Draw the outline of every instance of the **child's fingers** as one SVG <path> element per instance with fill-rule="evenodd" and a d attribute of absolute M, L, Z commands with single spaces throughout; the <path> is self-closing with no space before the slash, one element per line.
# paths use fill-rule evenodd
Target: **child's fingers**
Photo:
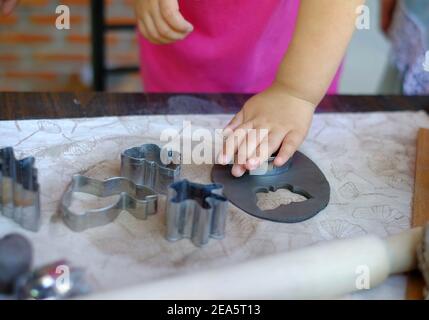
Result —
<path fill-rule="evenodd" d="M 242 111 L 240 111 L 234 116 L 224 129 L 224 131 L 229 130 L 235 130 L 238 126 L 242 124 L 244 116 Z"/>
<path fill-rule="evenodd" d="M 147 39 L 149 39 L 149 36 L 145 26 L 142 20 L 138 20 L 138 26 L 139 30 L 143 36 Z"/>
<path fill-rule="evenodd" d="M 177 0 L 159 0 L 160 9 L 161 13 L 166 22 L 170 25 L 170 27 L 176 30 L 176 31 L 188 33 L 193 30 L 192 24 L 187 21 L 180 12 L 178 2 Z"/>
<path fill-rule="evenodd" d="M 184 32 L 180 32 L 172 28 L 171 27 L 164 19 L 162 15 L 160 6 L 160 2 L 158 0 L 157 5 L 158 5 L 157 9 L 152 12 L 152 16 L 159 34 L 165 39 L 171 41 L 171 42 L 184 39 L 188 33 Z"/>
<path fill-rule="evenodd" d="M 246 131 L 243 127 L 243 129 L 238 128 L 234 133 L 229 136 L 228 137 L 224 143 L 224 146 L 223 151 L 219 160 L 219 163 L 226 165 L 234 161 L 234 156 L 239 146 L 245 138 L 246 136 Z"/>
<path fill-rule="evenodd" d="M 249 130 L 252 126 L 252 122 L 248 122 L 240 126 L 231 134 L 227 137 L 224 143 L 223 150 L 219 157 L 218 162 L 225 165 L 231 162 L 234 158 L 235 153 L 237 152 L 238 148 L 246 137 L 248 128 Z"/>
<path fill-rule="evenodd" d="M 284 138 L 284 133 L 278 132 L 273 132 L 269 134 L 268 141 L 268 148 L 264 152 L 263 147 L 267 148 L 266 147 L 266 146 L 261 145 L 261 150 L 263 157 L 260 158 L 261 163 L 268 160 L 269 157 L 279 149 Z"/>
<path fill-rule="evenodd" d="M 279 166 L 281 166 L 285 164 L 293 155 L 303 141 L 305 136 L 295 131 L 290 131 L 287 135 L 283 141 L 282 145 L 274 161 L 274 165 Z"/>
<path fill-rule="evenodd" d="M 231 170 L 231 174 L 237 178 L 243 176 L 243 175 L 246 171 L 246 169 L 244 165 L 234 164 Z"/>
<path fill-rule="evenodd" d="M 252 143 L 256 143 L 250 141 L 252 138 L 252 134 L 247 133 L 245 137 L 240 144 L 237 149 L 237 156 L 236 163 L 242 165 L 246 165 L 249 155 L 249 144 Z"/>
<path fill-rule="evenodd" d="M 146 39 L 152 43 L 159 44 L 159 42 L 155 39 L 154 35 L 153 30 L 151 31 L 149 25 L 150 27 L 150 22 L 148 22 L 148 19 L 146 14 L 145 16 L 140 18 L 138 21 L 139 28 L 141 32 Z"/>
<path fill-rule="evenodd" d="M 270 133 L 265 141 L 265 138 L 257 147 L 255 155 L 250 157 L 250 158 L 246 164 L 253 168 L 249 170 L 254 170 L 254 163 L 258 163 L 257 167 L 259 167 L 263 162 L 267 161 L 270 156 L 278 150 L 284 138 L 284 133 Z"/>
<path fill-rule="evenodd" d="M 143 23 L 146 29 L 148 36 L 148 40 L 155 44 L 164 44 L 169 42 L 167 40 L 162 38 L 159 33 L 156 27 L 152 17 L 149 13 L 145 13 L 143 21 Z"/>
<path fill-rule="evenodd" d="M 238 163 L 245 164 L 246 169 L 251 170 L 256 169 L 259 165 L 259 161 L 250 161 L 255 153 L 257 148 L 261 143 L 268 135 L 268 130 L 260 130 L 255 129 L 249 130 L 246 137 L 240 145 L 237 153 L 238 157 Z"/>
<path fill-rule="evenodd" d="M 252 154 L 250 154 L 249 158 L 246 164 L 246 168 L 249 170 L 254 170 L 258 168 L 261 164 L 261 160 L 259 159 L 266 159 L 269 157 L 268 152 L 268 143 L 269 137 L 270 136 L 266 135 L 265 136 L 260 142 L 257 146 Z"/>

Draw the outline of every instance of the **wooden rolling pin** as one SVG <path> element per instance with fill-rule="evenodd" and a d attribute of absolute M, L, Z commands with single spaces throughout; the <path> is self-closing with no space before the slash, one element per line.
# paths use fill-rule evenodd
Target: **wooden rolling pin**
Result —
<path fill-rule="evenodd" d="M 351 239 L 330 241 L 298 250 L 262 258 L 231 266 L 169 278 L 120 290 L 90 296 L 86 299 L 270 299 L 314 299 L 339 297 L 343 295 L 358 290 L 357 283 L 360 270 L 369 270 L 369 283 L 372 288 L 382 283 L 389 275 L 411 271 L 416 268 L 416 245 L 422 241 L 423 228 L 416 228 L 386 239 L 382 239 L 372 235 Z"/>
<path fill-rule="evenodd" d="M 429 220 L 429 129 L 420 129 L 418 133 L 417 144 L 414 193 L 413 204 L 413 210 L 411 224 L 412 227 L 417 227 L 424 226 Z M 424 281 L 420 274 L 416 272 L 409 275 L 406 295 L 408 299 L 415 300 L 419 300 L 423 299 L 423 293 Z"/>

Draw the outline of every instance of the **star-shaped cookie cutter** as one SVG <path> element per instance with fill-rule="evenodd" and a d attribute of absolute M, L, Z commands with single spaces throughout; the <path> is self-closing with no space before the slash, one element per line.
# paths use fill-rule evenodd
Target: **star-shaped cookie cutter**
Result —
<path fill-rule="evenodd" d="M 157 208 L 157 194 L 147 186 L 137 185 L 128 179 L 121 177 L 114 177 L 103 181 L 87 177 L 83 175 L 78 174 L 73 176 L 72 181 L 61 199 L 60 207 L 63 219 L 67 226 L 74 231 L 79 232 L 91 228 L 105 225 L 115 220 L 122 211 L 126 211 L 138 219 L 144 220 L 150 215 L 156 214 Z M 89 210 L 82 213 L 75 213 L 71 208 L 73 194 L 77 192 L 89 194 L 99 197 L 107 197 L 115 195 L 120 195 L 119 200 L 114 204 L 98 209 Z"/>
<path fill-rule="evenodd" d="M 138 185 L 145 185 L 153 189 L 158 193 L 167 194 L 169 185 L 177 180 L 180 176 L 181 169 L 180 160 L 180 153 L 165 148 L 161 149 L 157 144 L 145 144 L 144 145 L 127 149 L 121 155 L 121 176 L 129 179 Z"/>
<path fill-rule="evenodd" d="M 208 243 L 209 238 L 222 239 L 225 234 L 225 226 L 228 203 L 227 199 L 223 195 L 223 186 L 219 184 L 207 184 L 207 185 L 190 182 L 185 179 L 170 185 L 167 199 L 166 222 L 166 239 L 170 241 L 176 241 L 185 238 L 189 238 L 197 246 L 202 246 Z"/>

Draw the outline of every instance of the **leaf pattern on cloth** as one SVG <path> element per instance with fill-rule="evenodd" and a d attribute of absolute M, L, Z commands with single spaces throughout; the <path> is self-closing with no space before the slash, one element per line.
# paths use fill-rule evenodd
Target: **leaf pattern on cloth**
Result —
<path fill-rule="evenodd" d="M 346 114 L 316 114 L 308 138 L 300 149 L 316 163 L 325 174 L 331 186 L 331 200 L 327 208 L 310 220 L 296 224 L 280 224 L 254 218 L 231 204 L 227 222 L 225 240 L 213 240 L 203 249 L 196 248 L 187 240 L 170 243 L 164 239 L 164 217 L 165 197 L 161 197 L 159 213 L 142 222 L 129 215 L 121 215 L 114 223 L 80 233 L 71 232 L 57 215 L 58 203 L 73 174 L 86 169 L 92 177 L 105 178 L 119 173 L 120 153 L 127 148 L 145 143 L 158 143 L 162 130 L 169 128 L 181 129 L 183 121 L 191 122 L 193 130 L 207 128 L 213 133 L 227 124 L 233 115 L 136 116 L 77 119 L 9 121 L 0 121 L 1 146 L 14 145 L 19 157 L 35 155 L 41 185 L 42 227 L 40 233 L 30 233 L 22 230 L 10 220 L 0 216 L 0 236 L 14 232 L 24 233 L 32 242 L 35 250 L 35 266 L 65 258 L 85 268 L 97 291 L 110 290 L 182 273 L 227 265 L 299 248 L 327 240 L 347 238 L 367 234 L 383 236 L 397 233 L 409 227 L 413 184 L 413 169 L 415 158 L 415 140 L 418 127 L 429 127 L 429 117 L 423 112 L 396 112 L 390 113 Z M 391 297 L 402 298 L 404 281 L 393 280 L 367 294 L 375 298 Z M 211 165 L 184 165 L 183 176 L 195 182 L 209 183 Z M 365 292 L 351 298 L 366 297 Z"/>

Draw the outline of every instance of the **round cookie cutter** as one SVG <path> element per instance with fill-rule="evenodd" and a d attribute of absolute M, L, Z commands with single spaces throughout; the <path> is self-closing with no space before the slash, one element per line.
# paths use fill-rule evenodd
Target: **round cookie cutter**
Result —
<path fill-rule="evenodd" d="M 220 165 L 215 165 L 212 170 L 212 181 L 224 185 L 224 194 L 227 199 L 236 206 L 251 215 L 259 218 L 275 222 L 288 223 L 295 223 L 304 221 L 313 217 L 328 205 L 330 197 L 330 186 L 325 176 L 313 161 L 300 152 L 296 152 L 292 158 L 282 167 L 273 167 L 274 155 L 269 159 L 267 170 L 262 172 L 254 171 L 247 173 L 242 177 L 238 178 L 231 176 L 231 165 L 224 166 Z M 257 199 L 256 194 L 263 192 L 276 191 L 283 188 L 304 196 L 307 200 L 300 202 L 294 202 L 287 205 L 283 205 L 271 210 L 261 210 L 257 205 Z"/>

